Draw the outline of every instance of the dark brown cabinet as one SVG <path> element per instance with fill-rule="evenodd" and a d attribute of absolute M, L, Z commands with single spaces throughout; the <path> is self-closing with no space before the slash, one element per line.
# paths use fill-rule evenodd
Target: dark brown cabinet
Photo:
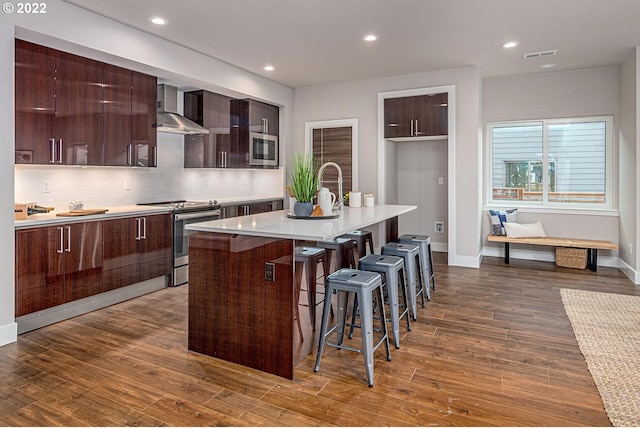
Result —
<path fill-rule="evenodd" d="M 16 231 L 16 316 L 20 316 L 100 293 L 102 289 L 103 252 L 102 231 L 102 221 L 95 221 L 26 229 Z"/>
<path fill-rule="evenodd" d="M 264 201 L 242 204 L 237 205 L 236 212 L 236 216 L 241 216 L 281 210 L 283 209 L 283 199 L 278 199 L 276 200 Z"/>
<path fill-rule="evenodd" d="M 16 40 L 15 59 L 15 164 L 48 164 L 52 159 L 52 152 L 55 144 L 54 135 L 55 101 L 55 59 L 50 49 L 46 47 Z"/>
<path fill-rule="evenodd" d="M 138 166 L 143 167 L 156 166 L 156 133 L 153 127 L 156 115 L 155 106 L 156 98 L 155 94 L 157 81 L 155 77 L 107 64 L 103 64 L 103 117 L 102 140 L 104 148 L 104 158 L 103 165 L 112 166 Z"/>
<path fill-rule="evenodd" d="M 158 214 L 153 215 L 130 217 L 103 221 L 104 234 L 110 238 L 104 242 L 104 261 L 103 282 L 105 291 L 111 290 L 171 273 L 172 259 L 172 220 L 170 214 Z"/>
<path fill-rule="evenodd" d="M 157 114 L 156 110 L 157 94 L 157 77 L 133 71 L 131 71 L 132 91 L 131 118 L 131 142 L 133 149 L 133 161 L 130 165 L 144 167 L 157 167 L 157 132 L 153 125 L 156 121 Z"/>
<path fill-rule="evenodd" d="M 16 163 L 64 164 L 69 165 L 100 165 L 102 160 L 102 144 L 101 140 L 102 118 L 102 68 L 99 62 L 19 40 L 16 40 L 16 90 L 15 94 L 16 106 Z"/>
<path fill-rule="evenodd" d="M 184 140 L 185 144 L 184 168 L 222 168 L 230 166 L 229 162 L 230 140 L 230 97 L 206 91 L 193 91 L 184 94 L 184 116 L 210 130 L 208 135 L 187 135 Z"/>
<path fill-rule="evenodd" d="M 424 137 L 443 136 L 448 134 L 448 93 L 439 93 L 411 97 L 387 98 L 384 102 L 384 112 L 385 138 L 416 137 Z"/>
<path fill-rule="evenodd" d="M 233 99 L 230 103 L 231 126 L 230 133 L 230 166 L 240 168 L 249 167 L 250 139 L 250 133 L 258 133 L 279 136 L 279 107 L 250 99 Z"/>
<path fill-rule="evenodd" d="M 155 166 L 156 130 L 151 126 L 155 120 L 156 78 L 79 56 L 16 39 L 15 44 L 15 94 L 16 114 L 15 163 L 79 165 Z"/>

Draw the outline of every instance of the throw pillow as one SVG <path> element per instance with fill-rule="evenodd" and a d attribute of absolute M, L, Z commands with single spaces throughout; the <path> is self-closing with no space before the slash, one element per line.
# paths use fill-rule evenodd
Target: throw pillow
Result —
<path fill-rule="evenodd" d="M 492 232 L 493 235 L 506 235 L 504 227 L 504 223 L 511 222 L 517 222 L 517 209 L 513 209 L 509 210 L 502 211 L 492 210 L 488 210 L 491 218 Z"/>
<path fill-rule="evenodd" d="M 512 223 L 505 223 L 504 226 L 506 231 L 506 235 L 510 237 L 517 238 L 547 237 L 546 235 L 541 222 L 537 221 L 538 222 L 526 224 Z"/>

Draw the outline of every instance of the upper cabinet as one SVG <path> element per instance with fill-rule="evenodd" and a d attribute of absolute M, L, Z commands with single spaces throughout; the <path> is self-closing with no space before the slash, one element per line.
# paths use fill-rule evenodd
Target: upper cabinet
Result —
<path fill-rule="evenodd" d="M 230 141 L 230 97 L 206 91 L 195 91 L 184 93 L 184 116 L 209 130 L 209 135 L 188 135 L 184 136 L 185 147 L 184 168 L 219 168 L 230 167 L 229 161 Z"/>
<path fill-rule="evenodd" d="M 416 137 L 425 137 L 446 136 L 448 132 L 448 93 L 439 93 L 411 97 L 387 98 L 384 102 L 384 112 L 385 138 Z"/>
<path fill-rule="evenodd" d="M 242 168 L 250 166 L 250 155 L 251 133 L 256 133 L 279 137 L 279 107 L 250 99 L 233 99 L 230 104 L 231 124 L 230 158 L 231 166 Z"/>
<path fill-rule="evenodd" d="M 152 125 L 155 119 L 156 78 L 93 60 L 16 39 L 15 85 L 16 163 L 80 165 L 154 166 L 156 132 Z"/>

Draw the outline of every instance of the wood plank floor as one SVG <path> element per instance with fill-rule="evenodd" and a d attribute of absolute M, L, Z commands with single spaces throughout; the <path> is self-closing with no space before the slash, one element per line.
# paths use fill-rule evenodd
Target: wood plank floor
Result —
<path fill-rule="evenodd" d="M 601 268 L 596 272 L 557 268 L 551 263 L 514 260 L 506 267 L 499 258 L 485 258 L 480 269 L 450 267 L 443 264 L 446 254 L 436 253 L 437 288 L 409 332 L 403 324 L 401 349 L 392 349 L 392 361 L 386 361 L 381 347 L 376 354 L 374 388 L 367 387 L 361 354 L 330 348 L 326 349 L 319 373 L 314 373 L 315 354 L 309 355 L 296 368 L 296 378 L 292 381 L 187 351 L 187 287 L 170 288 L 22 335 L 17 342 L 0 348 L 0 426 L 201 426 L 205 425 L 280 426 L 610 426 L 609 422 L 560 300 L 560 288 L 576 288 L 640 296 L 640 290 L 615 269 Z M 307 308 L 300 308 L 303 318 Z"/>

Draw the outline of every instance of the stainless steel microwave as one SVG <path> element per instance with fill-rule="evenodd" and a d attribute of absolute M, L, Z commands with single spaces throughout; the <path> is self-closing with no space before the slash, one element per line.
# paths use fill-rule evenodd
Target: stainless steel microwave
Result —
<path fill-rule="evenodd" d="M 250 139 L 249 150 L 249 164 L 259 166 L 278 166 L 278 137 L 276 136 L 252 132 L 249 135 Z"/>

